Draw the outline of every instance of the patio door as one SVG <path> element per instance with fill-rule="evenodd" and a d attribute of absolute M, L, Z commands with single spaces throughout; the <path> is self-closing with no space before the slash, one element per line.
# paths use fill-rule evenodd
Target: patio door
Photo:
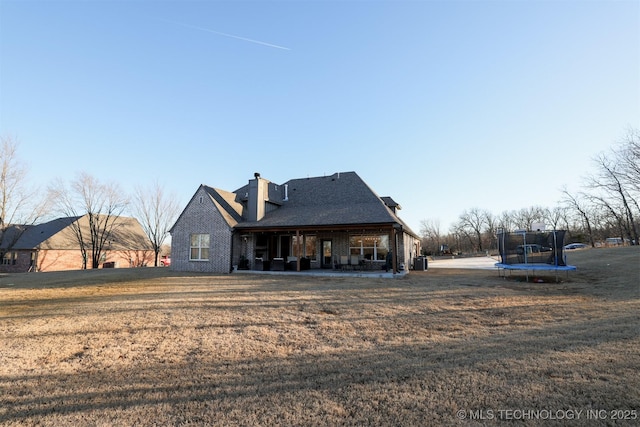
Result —
<path fill-rule="evenodd" d="M 330 240 L 323 240 L 321 241 L 322 247 L 322 268 L 332 268 L 332 241 Z"/>

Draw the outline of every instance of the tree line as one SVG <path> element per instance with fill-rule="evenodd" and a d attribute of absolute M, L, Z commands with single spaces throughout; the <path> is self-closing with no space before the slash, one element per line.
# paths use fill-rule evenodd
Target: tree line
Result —
<path fill-rule="evenodd" d="M 593 169 L 583 177 L 582 191 L 570 192 L 565 186 L 562 190 L 562 198 L 555 207 L 532 206 L 516 210 L 505 211 L 497 215 L 486 209 L 472 208 L 464 211 L 447 231 L 443 231 L 438 220 L 422 220 L 420 229 L 423 251 L 427 254 L 434 254 L 454 252 L 485 252 L 497 249 L 497 234 L 499 230 L 510 231 L 520 230 L 535 231 L 536 224 L 545 224 L 547 229 L 567 230 L 566 239 L 571 242 L 586 243 L 593 247 L 607 238 L 614 237 L 634 246 L 639 243 L 640 218 L 640 132 L 636 129 L 630 129 L 622 140 L 608 151 L 599 154 L 593 158 Z"/>
<path fill-rule="evenodd" d="M 119 219 L 123 216 L 132 216 L 138 220 L 147 236 L 154 251 L 154 266 L 158 265 L 159 254 L 179 211 L 178 201 L 174 195 L 166 193 L 159 182 L 154 182 L 146 186 L 136 186 L 133 194 L 127 195 L 117 183 L 101 181 L 87 172 L 80 172 L 68 183 L 61 180 L 56 180 L 44 189 L 29 186 L 28 169 L 18 154 L 19 144 L 15 138 L 3 136 L 0 142 L 0 259 L 11 250 L 23 232 L 30 226 L 57 217 L 82 217 L 86 215 L 89 223 L 88 230 L 81 227 L 77 221 L 71 225 L 84 260 L 82 268 L 97 268 L 107 245 L 110 235 L 120 224 Z"/>
<path fill-rule="evenodd" d="M 531 230 L 536 224 L 545 223 L 547 228 L 567 230 L 567 240 L 586 243 L 592 246 L 608 237 L 617 237 L 630 244 L 638 244 L 640 224 L 640 131 L 631 128 L 623 140 L 608 151 L 593 158 L 594 169 L 584 177 L 583 190 L 574 193 L 564 188 L 562 200 L 553 208 L 535 206 L 494 214 L 487 209 L 473 208 L 464 211 L 447 232 L 443 231 L 438 220 L 421 220 L 422 247 L 426 254 L 435 254 L 445 252 L 482 252 L 496 250 L 497 244 L 496 235 L 498 231 Z M 10 226 L 21 225 L 21 230 L 55 216 L 76 217 L 87 215 L 89 222 L 88 237 L 78 226 L 74 231 L 85 260 L 84 268 L 97 267 L 110 233 L 118 224 L 118 217 L 125 215 L 133 216 L 140 222 L 154 249 L 156 266 L 159 254 L 180 209 L 175 195 L 167 194 L 157 181 L 147 186 L 137 186 L 133 195 L 126 195 L 117 183 L 106 183 L 85 172 L 81 172 L 70 182 L 56 181 L 43 190 L 29 186 L 28 169 L 18 154 L 19 145 L 15 138 L 2 136 L 0 147 L 0 251 L 8 252 L 19 236 L 13 232 L 9 241 L 7 231 Z"/>

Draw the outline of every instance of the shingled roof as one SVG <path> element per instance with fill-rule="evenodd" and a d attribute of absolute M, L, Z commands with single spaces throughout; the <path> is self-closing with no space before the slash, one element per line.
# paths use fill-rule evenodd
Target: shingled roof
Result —
<path fill-rule="evenodd" d="M 88 227 L 88 219 L 84 217 L 63 217 L 42 224 L 27 226 L 11 248 L 13 250 L 52 249 L 74 249 L 78 247 L 77 239 L 70 225 L 79 220 L 82 228 Z M 112 250 L 153 250 L 150 241 L 135 218 L 127 217 L 117 217 L 117 226 L 112 230 L 109 238 Z"/>
<path fill-rule="evenodd" d="M 209 196 L 218 209 L 229 226 L 233 227 L 242 221 L 242 215 L 243 207 L 241 203 L 236 200 L 238 196 L 234 193 L 210 187 L 203 185 L 202 187 Z"/>
<path fill-rule="evenodd" d="M 264 218 L 258 221 L 237 223 L 236 229 L 307 227 L 315 227 L 361 225 L 381 225 L 400 224 L 407 232 L 414 234 L 370 187 L 354 172 L 340 172 L 329 176 L 295 179 L 288 181 L 284 185 L 277 186 L 280 192 L 281 206 L 265 214 Z M 244 196 L 245 186 L 235 192 L 240 197 Z"/>
<path fill-rule="evenodd" d="M 16 250 L 28 250 L 37 248 L 42 243 L 50 239 L 64 229 L 68 227 L 80 217 L 63 217 L 42 224 L 21 226 L 14 225 L 6 231 L 14 237 L 3 241 L 3 246 L 12 241 L 11 249 Z"/>

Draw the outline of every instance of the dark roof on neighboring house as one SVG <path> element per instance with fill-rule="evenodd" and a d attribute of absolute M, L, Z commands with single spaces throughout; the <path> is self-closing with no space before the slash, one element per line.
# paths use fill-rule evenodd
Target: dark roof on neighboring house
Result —
<path fill-rule="evenodd" d="M 310 227 L 316 226 L 321 227 L 336 225 L 345 226 L 345 225 L 378 224 L 382 225 L 398 223 L 410 233 L 415 235 L 397 216 L 393 211 L 355 172 L 341 172 L 329 176 L 295 179 L 288 181 L 282 185 L 278 186 L 282 205 L 278 208 L 269 212 L 259 221 L 238 223 L 237 229 L 249 228 Z M 244 191 L 244 187 L 236 191 L 236 193 Z M 398 204 L 388 198 L 395 206 Z"/>
<path fill-rule="evenodd" d="M 67 227 L 80 217 L 63 217 L 42 224 L 21 226 L 16 225 L 9 228 L 5 233 L 11 235 L 7 238 L 3 238 L 2 247 L 6 249 L 10 245 L 9 242 L 14 242 L 10 249 L 19 250 L 25 250 L 34 249 L 43 242 L 49 239 Z"/>
<path fill-rule="evenodd" d="M 54 249 L 74 249 L 79 247 L 76 236 L 71 225 L 78 220 L 84 230 L 88 225 L 88 220 L 84 217 L 63 217 L 42 224 L 27 226 L 11 248 L 13 250 Z M 111 231 L 109 239 L 111 250 L 151 250 L 152 246 L 139 223 L 135 218 L 127 217 L 118 217 L 118 225 Z M 84 234 L 88 237 L 88 229 Z M 6 245 L 3 238 L 3 248 Z"/>

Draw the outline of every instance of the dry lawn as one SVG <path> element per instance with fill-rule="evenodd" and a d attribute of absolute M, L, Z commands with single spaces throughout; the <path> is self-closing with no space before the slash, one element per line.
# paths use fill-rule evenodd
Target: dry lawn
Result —
<path fill-rule="evenodd" d="M 32 274 L 0 276 L 0 425 L 67 425 L 445 425 L 637 425 L 639 420 L 614 421 L 613 417 L 640 418 L 640 251 L 636 248 L 582 250 L 568 255 L 579 271 L 542 283 L 525 283 L 520 276 L 503 279 L 494 271 L 466 270 L 432 270 L 412 273 L 403 279 L 327 278 L 296 276 L 212 275 L 181 274 L 158 268 Z"/>

